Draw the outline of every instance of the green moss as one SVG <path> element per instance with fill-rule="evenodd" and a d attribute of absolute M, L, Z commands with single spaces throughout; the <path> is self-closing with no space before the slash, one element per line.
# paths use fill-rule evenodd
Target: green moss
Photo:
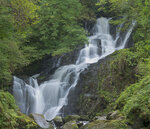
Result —
<path fill-rule="evenodd" d="M 78 127 L 76 121 L 71 121 L 66 123 L 65 123 L 63 127 L 63 129 L 78 129 Z"/>
<path fill-rule="evenodd" d="M 85 126 L 84 126 L 80 129 L 130 129 L 130 127 L 128 127 L 126 123 L 124 122 L 126 121 L 116 120 L 110 120 L 112 121 L 104 120 L 97 120 L 92 122 L 91 122 Z"/>
<path fill-rule="evenodd" d="M 37 124 L 33 121 L 34 120 L 25 115 L 20 112 L 18 107 L 16 106 L 15 101 L 13 97 L 10 93 L 6 92 L 0 91 L 0 113 L 1 111 L 0 116 L 0 127 L 3 129 L 15 129 L 19 128 L 24 129 L 36 129 L 38 128 Z"/>

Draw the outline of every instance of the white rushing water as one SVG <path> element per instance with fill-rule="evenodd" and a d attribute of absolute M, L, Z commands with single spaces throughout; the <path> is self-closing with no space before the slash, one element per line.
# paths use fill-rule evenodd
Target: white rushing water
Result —
<path fill-rule="evenodd" d="M 45 118 L 48 120 L 52 120 L 59 112 L 61 108 L 65 105 L 67 105 L 67 97 L 71 88 L 75 87 L 78 81 L 80 73 L 86 69 L 84 68 L 87 68 L 89 64 L 95 63 L 99 60 L 114 52 L 115 50 L 122 49 L 124 48 L 130 36 L 133 29 L 134 23 L 131 26 L 119 44 L 119 47 L 117 44 L 118 39 L 120 38 L 120 34 L 118 30 L 115 40 L 110 33 L 109 20 L 105 18 L 99 18 L 94 28 L 94 31 L 92 36 L 88 37 L 89 41 L 89 44 L 86 44 L 84 48 L 80 50 L 79 56 L 75 64 L 67 65 L 59 67 L 51 77 L 51 79 L 45 82 L 40 85 L 38 85 L 37 81 L 34 77 L 30 77 L 29 79 L 29 83 L 28 84 L 26 83 L 22 80 L 16 77 L 14 77 L 13 88 L 13 93 L 16 101 L 22 112 L 28 114 L 33 113 L 44 114 Z"/>

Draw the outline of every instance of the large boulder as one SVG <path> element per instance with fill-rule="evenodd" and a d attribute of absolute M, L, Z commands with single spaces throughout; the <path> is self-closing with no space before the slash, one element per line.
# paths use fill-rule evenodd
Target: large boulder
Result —
<path fill-rule="evenodd" d="M 47 122 L 42 114 L 35 114 L 34 113 L 30 114 L 30 117 L 33 118 L 36 123 L 42 128 L 48 129 L 50 126 L 51 125 Z"/>

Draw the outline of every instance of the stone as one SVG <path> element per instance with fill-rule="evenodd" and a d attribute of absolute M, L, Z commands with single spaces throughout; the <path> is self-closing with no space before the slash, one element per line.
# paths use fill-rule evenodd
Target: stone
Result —
<path fill-rule="evenodd" d="M 63 124 L 63 120 L 61 116 L 56 116 L 53 120 L 56 126 L 62 126 Z"/>
<path fill-rule="evenodd" d="M 113 112 L 109 112 L 106 117 L 107 120 L 109 120 L 110 116 Z"/>
<path fill-rule="evenodd" d="M 96 116 L 95 119 L 98 120 L 106 120 L 106 116 Z"/>
<path fill-rule="evenodd" d="M 50 122 L 50 125 L 48 129 L 54 129 L 54 127 Z"/>
<path fill-rule="evenodd" d="M 116 111 L 109 113 L 107 116 L 107 118 L 108 120 L 112 120 L 117 119 L 119 114 L 118 111 Z"/>
<path fill-rule="evenodd" d="M 63 129 L 78 129 L 78 125 L 77 125 L 76 121 L 70 121 L 66 123 L 65 123 L 62 128 Z"/>
<path fill-rule="evenodd" d="M 36 123 L 42 128 L 48 129 L 50 126 L 51 125 L 47 122 L 42 114 L 35 114 L 34 113 L 30 114 L 30 117 L 33 118 Z"/>
<path fill-rule="evenodd" d="M 83 124 L 83 123 L 84 122 L 81 121 L 77 122 L 77 124 L 79 128 L 84 125 Z"/>

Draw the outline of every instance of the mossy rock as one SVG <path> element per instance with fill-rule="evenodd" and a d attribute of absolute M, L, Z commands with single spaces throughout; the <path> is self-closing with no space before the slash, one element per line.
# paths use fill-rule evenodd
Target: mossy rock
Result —
<path fill-rule="evenodd" d="M 56 116 L 53 120 L 55 121 L 53 122 L 57 125 L 55 126 L 59 126 L 63 125 L 63 120 L 61 116 Z"/>
<path fill-rule="evenodd" d="M 91 122 L 86 125 L 80 128 L 83 129 L 131 129 L 124 121 L 116 120 L 108 121 L 110 120 L 96 120 L 92 122 Z"/>
<path fill-rule="evenodd" d="M 18 107 L 16 106 L 14 98 L 10 93 L 6 92 L 0 91 L 0 112 L 1 110 L 0 117 L 0 127 L 3 129 L 37 129 L 40 127 L 34 122 L 35 121 L 24 114 L 20 112 Z"/>
<path fill-rule="evenodd" d="M 78 125 L 77 125 L 76 121 L 70 121 L 66 123 L 65 123 L 62 128 L 63 129 L 78 129 Z"/>
<path fill-rule="evenodd" d="M 40 114 L 31 113 L 30 116 L 33 120 L 34 119 L 35 122 L 42 128 L 49 128 L 50 124 L 46 121 L 44 115 Z"/>

